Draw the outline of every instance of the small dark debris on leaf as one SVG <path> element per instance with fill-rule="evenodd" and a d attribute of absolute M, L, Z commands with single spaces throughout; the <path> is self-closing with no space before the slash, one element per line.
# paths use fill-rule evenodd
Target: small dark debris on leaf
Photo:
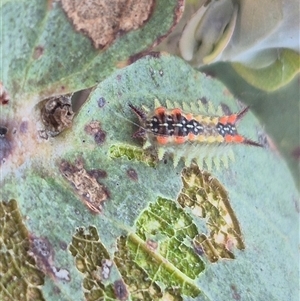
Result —
<path fill-rule="evenodd" d="M 54 137 L 61 133 L 64 129 L 71 127 L 73 116 L 74 118 L 74 113 L 71 106 L 71 100 L 72 94 L 62 95 L 57 97 L 53 97 L 43 100 L 41 104 L 40 103 L 41 109 L 41 118 L 44 125 L 45 129 L 46 136 Z"/>
<path fill-rule="evenodd" d="M 35 47 L 33 54 L 33 59 L 37 60 L 38 59 L 42 56 L 44 51 L 44 47 L 40 46 L 36 46 L 38 47 Z"/>
<path fill-rule="evenodd" d="M 128 65 L 129 65 L 146 56 L 149 56 L 155 58 L 160 58 L 161 54 L 161 52 L 155 51 L 145 51 L 138 53 L 131 56 L 130 57 L 128 61 Z"/>
<path fill-rule="evenodd" d="M 131 168 L 129 168 L 126 172 L 129 178 L 134 181 L 138 181 L 138 175 L 135 169 Z"/>
<path fill-rule="evenodd" d="M 0 126 L 0 164 L 5 162 L 6 159 L 12 151 L 12 144 L 8 137 L 7 133 L 8 131 L 7 127 L 3 126 Z"/>
<path fill-rule="evenodd" d="M 272 151 L 278 152 L 277 148 L 273 141 L 272 140 L 266 133 L 262 128 L 258 128 L 257 131 L 258 140 L 259 144 L 265 148 L 270 149 L 274 150 Z"/>
<path fill-rule="evenodd" d="M 293 199 L 294 204 L 296 212 L 299 213 L 300 213 L 300 201 L 298 197 L 294 196 Z"/>
<path fill-rule="evenodd" d="M 5 127 L 1 127 L 0 125 L 0 138 L 4 138 L 7 133 L 7 128 Z"/>
<path fill-rule="evenodd" d="M 114 282 L 114 289 L 115 297 L 119 300 L 124 301 L 128 299 L 128 292 L 125 284 L 122 280 L 118 280 Z"/>
<path fill-rule="evenodd" d="M 99 107 L 100 108 L 104 107 L 106 103 L 106 102 L 105 98 L 101 97 L 100 97 L 97 102 Z"/>
<path fill-rule="evenodd" d="M 232 112 L 228 105 L 224 103 L 221 103 L 221 107 L 224 114 L 225 115 L 231 115 L 232 113 Z"/>
<path fill-rule="evenodd" d="M 62 250 L 66 250 L 68 245 L 67 244 L 66 242 L 62 241 L 61 242 L 60 240 L 59 245 Z"/>
<path fill-rule="evenodd" d="M 203 256 L 205 253 L 201 245 L 202 244 L 194 243 L 194 249 L 195 251 L 199 256 Z"/>
<path fill-rule="evenodd" d="M 200 100 L 203 105 L 207 105 L 208 102 L 206 97 L 201 97 Z"/>
<path fill-rule="evenodd" d="M 241 295 L 237 292 L 237 288 L 233 283 L 230 287 L 232 291 L 232 294 L 233 300 L 237 300 L 237 301 L 241 300 Z"/>
<path fill-rule="evenodd" d="M 75 189 L 76 194 L 80 197 L 81 201 L 94 213 L 100 213 L 102 209 L 102 204 L 109 196 L 107 189 L 101 184 L 97 180 L 96 174 L 90 173 L 84 169 L 84 163 L 82 158 L 78 158 L 74 165 L 64 160 L 60 164 L 60 170 L 63 176 L 72 184 Z"/>

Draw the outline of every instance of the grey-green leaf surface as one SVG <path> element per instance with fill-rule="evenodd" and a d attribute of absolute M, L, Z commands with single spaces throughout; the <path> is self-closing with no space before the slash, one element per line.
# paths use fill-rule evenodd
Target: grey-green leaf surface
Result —
<path fill-rule="evenodd" d="M 250 85 L 241 78 L 229 64 L 222 63 L 209 66 L 204 68 L 203 71 L 214 74 L 218 78 L 225 84 L 236 97 L 243 100 L 246 104 L 250 106 L 260 120 L 268 136 L 266 137 L 269 141 L 274 151 L 283 156 L 289 167 L 294 177 L 294 180 L 299 189 L 300 181 L 300 171 L 299 164 L 300 152 L 299 154 L 300 146 L 299 109 L 299 101 L 300 97 L 299 86 L 299 74 L 288 84 L 275 91 L 268 92 L 257 89 Z M 276 73 L 274 76 L 277 77 Z"/>
<path fill-rule="evenodd" d="M 179 19 L 182 11 L 182 1 L 171 0 L 167 1 L 155 1 L 154 9 L 149 19 L 139 29 L 120 34 L 106 49 L 96 49 L 89 38 L 81 32 L 77 32 L 63 10 L 60 2 L 43 0 L 21 1 L 8 0 L 0 3 L 1 33 L 1 42 L 0 79 L 11 97 L 23 96 L 26 94 L 48 96 L 81 90 L 95 85 L 116 69 L 128 64 L 130 57 L 148 49 L 159 39 L 166 35 Z"/>
<path fill-rule="evenodd" d="M 227 169 L 212 169 L 210 181 L 216 178 L 228 196 L 231 207 L 241 230 L 245 249 L 238 249 L 228 241 L 227 247 L 235 256 L 230 260 L 220 259 L 212 264 L 201 250 L 195 250 L 191 241 L 195 235 L 209 232 L 206 219 L 200 217 L 190 208 L 179 206 L 176 199 L 182 188 L 182 163 L 175 169 L 170 159 L 148 164 L 145 155 L 137 155 L 141 149 L 141 141 L 132 138 L 132 134 L 137 130 L 136 118 L 128 106 L 129 102 L 135 105 L 152 107 L 155 97 L 163 104 L 168 100 L 191 103 L 201 98 L 235 112 L 239 110 L 238 103 L 221 83 L 193 69 L 180 59 L 169 56 L 154 57 L 148 56 L 125 68 L 114 73 L 97 86 L 74 120 L 73 126 L 60 135 L 47 141 L 37 141 L 27 152 L 26 162 L 13 169 L 8 169 L 11 163 L 9 158 L 2 166 L 6 176 L 1 183 L 1 196 L 3 200 L 16 199 L 27 228 L 35 237 L 46 237 L 52 246 L 55 255 L 50 265 L 68 271 L 70 280 L 57 279 L 50 273 L 41 289 L 45 300 L 91 300 L 95 287 L 104 300 L 116 300 L 120 290 L 124 292 L 125 287 L 119 279 L 124 279 L 128 293 L 128 300 L 138 300 L 132 281 L 125 276 L 132 269 L 139 272 L 140 282 L 150 279 L 149 291 L 153 294 L 150 300 L 160 300 L 171 295 L 177 300 L 210 300 L 219 301 L 236 299 L 253 300 L 298 300 L 298 269 L 295 263 L 298 259 L 298 193 L 286 164 L 270 149 L 238 145 L 233 148 L 235 159 Z M 89 183 L 105 186 L 108 196 L 102 205 L 102 213 L 94 214 L 84 205 L 88 197 L 81 185 L 84 179 L 77 175 L 93 178 Z M 246 136 L 255 140 L 262 130 L 253 114 L 249 113 L 239 124 L 239 131 Z M 100 268 L 106 258 L 114 262 L 111 273 L 107 279 L 99 278 L 98 269 L 93 270 L 90 261 Z M 213 199 L 218 189 L 206 193 Z M 185 252 L 190 261 L 190 267 L 181 252 Z M 111 151 L 117 147 L 121 149 L 118 155 Z M 77 227 L 83 227 L 87 230 L 80 230 L 75 234 Z M 127 266 L 131 259 L 133 265 Z M 98 139 L 100 131 L 102 139 Z"/>

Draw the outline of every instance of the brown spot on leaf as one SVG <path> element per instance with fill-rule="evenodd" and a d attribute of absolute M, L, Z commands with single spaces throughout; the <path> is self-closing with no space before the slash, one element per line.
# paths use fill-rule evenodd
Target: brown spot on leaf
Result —
<path fill-rule="evenodd" d="M 0 104 L 4 105 L 8 104 L 8 103 L 10 99 L 9 95 L 5 88 L 4 87 L 2 82 L 0 80 Z"/>
<path fill-rule="evenodd" d="M 134 181 L 138 181 L 138 175 L 136 171 L 134 170 L 136 169 L 130 168 L 126 171 L 128 177 L 132 180 Z"/>
<path fill-rule="evenodd" d="M 97 181 L 97 177 L 93 173 L 91 174 L 87 171 L 84 168 L 82 159 L 77 159 L 74 165 L 64 160 L 60 163 L 60 170 L 64 177 L 75 187 L 75 191 L 85 205 L 94 213 L 100 213 L 102 209 L 102 204 L 109 196 L 106 188 L 101 184 Z"/>
<path fill-rule="evenodd" d="M 100 122 L 96 121 L 93 121 L 86 125 L 85 130 L 88 134 L 94 136 L 94 139 L 96 143 L 100 145 L 104 143 L 106 137 L 106 133 L 101 129 Z"/>
<path fill-rule="evenodd" d="M 103 170 L 99 169 L 93 169 L 88 171 L 87 171 L 90 176 L 96 178 L 96 179 L 100 178 L 104 178 L 107 177 L 107 172 Z"/>
<path fill-rule="evenodd" d="M 40 270 L 56 279 L 64 280 L 66 281 L 70 281 L 69 271 L 65 269 L 58 268 L 53 265 L 54 256 L 54 252 L 53 247 L 50 243 L 48 239 L 44 237 L 38 237 L 32 234 L 29 236 L 30 244 L 28 253 L 35 258 L 36 263 Z"/>
<path fill-rule="evenodd" d="M 37 60 L 43 55 L 44 49 L 42 46 L 39 46 L 35 47 L 33 54 L 33 59 Z"/>
<path fill-rule="evenodd" d="M 150 18 L 155 2 L 154 0 L 84 0 L 79 1 L 69 0 L 61 0 L 62 8 L 75 27 L 76 31 L 80 31 L 87 35 L 92 41 L 95 48 L 101 49 L 110 45 L 117 37 L 125 32 L 138 29 L 140 27 Z"/>
<path fill-rule="evenodd" d="M 122 280 L 118 280 L 114 282 L 114 289 L 115 297 L 119 300 L 124 301 L 128 299 L 128 292 L 125 284 Z"/>
<path fill-rule="evenodd" d="M 53 137 L 59 134 L 67 128 L 71 127 L 74 114 L 72 110 L 71 104 L 71 100 L 72 94 L 68 94 L 66 95 L 62 95 L 58 97 L 52 97 L 45 100 L 40 104 L 41 108 L 41 118 L 45 128 L 44 132 L 46 137 L 49 136 Z"/>

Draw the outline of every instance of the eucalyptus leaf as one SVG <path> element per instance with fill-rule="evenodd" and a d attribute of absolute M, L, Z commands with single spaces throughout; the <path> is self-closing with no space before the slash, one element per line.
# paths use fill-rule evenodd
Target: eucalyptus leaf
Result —
<path fill-rule="evenodd" d="M 179 42 L 179 47 L 182 57 L 195 67 L 199 67 L 208 64 L 225 61 L 232 62 L 234 67 L 245 80 L 262 90 L 271 91 L 278 89 L 282 86 L 288 84 L 299 71 L 299 51 L 300 47 L 299 40 L 299 1 L 272 1 L 268 0 L 260 1 L 258 5 L 255 1 L 247 0 L 235 1 L 219 1 L 201 2 L 199 9 L 186 24 Z"/>
<path fill-rule="evenodd" d="M 297 300 L 298 268 L 296 264 L 298 257 L 298 214 L 295 204 L 298 194 L 288 169 L 283 161 L 269 149 L 240 145 L 232 146 L 236 159 L 225 169 L 215 168 L 209 173 L 194 166 L 184 170 L 181 162 L 176 169 L 168 156 L 161 161 L 149 161 L 149 155 L 142 147 L 142 141 L 132 137 L 139 124 L 127 103 L 153 108 L 156 97 L 163 104 L 170 100 L 191 105 L 199 99 L 233 112 L 239 111 L 239 104 L 221 83 L 193 69 L 180 59 L 166 55 L 158 57 L 148 56 L 121 70 L 117 71 L 97 86 L 74 119 L 73 126 L 57 136 L 46 140 L 30 140 L 31 144 L 26 143 L 26 137 L 37 135 L 33 123 L 29 123 L 26 134 L 20 135 L 20 142 L 26 151 L 26 161 L 20 163 L 13 152 L 1 166 L 4 177 L 1 181 L 1 195 L 6 213 L 0 216 L 1 223 L 8 225 L 13 212 L 20 211 L 20 216 L 27 218 L 17 223 L 25 225 L 36 248 L 26 245 L 36 261 L 27 259 L 35 267 L 39 267 L 45 275 L 44 284 L 39 287 L 45 300 L 90 300 L 96 297 L 105 300 L 129 299 L 160 300 L 230 300 L 239 296 L 249 300 Z M 256 139 L 261 128 L 253 114 L 249 113 L 240 123 L 239 130 L 248 137 Z M 20 255 L 18 248 L 14 248 L 14 241 L 5 230 L 1 235 L 1 257 L 8 249 L 17 263 Z M 101 213 L 95 212 L 89 203 L 99 192 L 103 197 L 98 208 Z M 6 202 L 15 198 L 18 207 L 6 208 Z M 15 269 L 11 269 L 12 276 L 21 281 L 26 275 L 15 273 Z M 204 249 L 200 239 L 203 235 L 210 238 Z M 45 246 L 50 255 L 42 255 L 39 245 Z M 20 291 L 24 294 L 28 294 L 26 285 Z M 196 190 L 196 199 L 188 197 Z M 199 152 L 204 151 L 199 144 Z M 10 136 L 0 138 L 8 140 Z M 15 168 L 10 168 L 14 162 Z"/>

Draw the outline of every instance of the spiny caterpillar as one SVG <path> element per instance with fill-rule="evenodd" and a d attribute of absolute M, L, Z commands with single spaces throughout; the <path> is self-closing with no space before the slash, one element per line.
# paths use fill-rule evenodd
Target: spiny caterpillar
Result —
<path fill-rule="evenodd" d="M 231 150 L 225 154 L 225 148 L 221 148 L 220 154 L 220 146 L 229 146 L 233 144 L 243 144 L 262 147 L 259 143 L 246 138 L 237 132 L 236 125 L 245 115 L 248 110 L 248 106 L 238 113 L 229 115 L 222 115 L 221 108 L 215 110 L 210 102 L 205 115 L 186 113 L 192 109 L 183 103 L 183 111 L 178 104 L 173 104 L 167 100 L 167 107 L 161 106 L 157 99 L 155 101 L 155 110 L 147 112 L 143 109 L 130 104 L 129 106 L 139 119 L 140 123 L 140 129 L 132 135 L 136 138 L 142 137 L 145 141 L 143 148 L 146 149 L 152 147 L 157 148 L 158 158 L 160 161 L 166 153 L 173 154 L 174 166 L 176 166 L 182 157 L 185 161 L 186 166 L 189 166 L 194 159 L 201 168 L 204 162 L 209 170 L 213 162 L 218 168 L 221 160 L 225 166 L 228 166 L 228 158 L 233 159 Z M 193 111 L 204 111 L 204 106 L 199 100 L 196 110 L 194 105 L 191 106 Z"/>

